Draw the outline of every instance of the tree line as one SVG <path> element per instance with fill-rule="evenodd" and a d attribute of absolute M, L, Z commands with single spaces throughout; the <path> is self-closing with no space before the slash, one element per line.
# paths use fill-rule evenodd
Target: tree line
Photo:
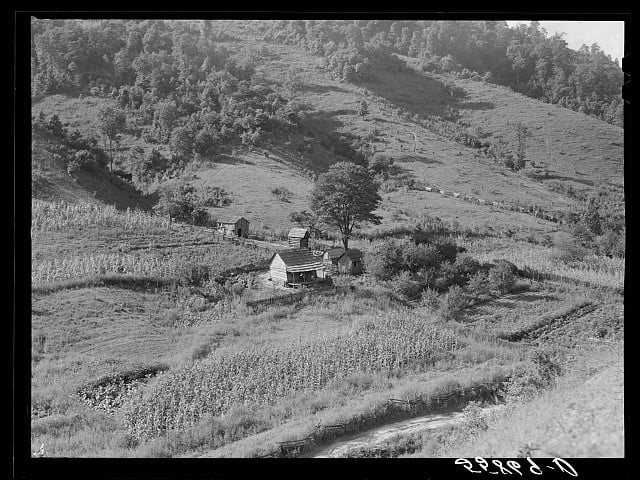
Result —
<path fill-rule="evenodd" d="M 623 126 L 623 102 L 621 96 L 623 73 L 617 60 L 605 54 L 597 44 L 583 46 L 577 51 L 570 49 L 562 34 L 549 35 L 536 21 L 510 28 L 505 21 L 403 21 L 363 20 L 345 21 L 288 20 L 264 23 L 262 28 L 268 39 L 304 46 L 313 53 L 324 57 L 327 65 L 341 79 L 347 81 L 365 80 L 379 67 L 395 70 L 403 68 L 393 53 L 418 58 L 423 71 L 444 72 L 499 84 L 536 99 L 555 104 L 596 117 L 612 124 Z"/>

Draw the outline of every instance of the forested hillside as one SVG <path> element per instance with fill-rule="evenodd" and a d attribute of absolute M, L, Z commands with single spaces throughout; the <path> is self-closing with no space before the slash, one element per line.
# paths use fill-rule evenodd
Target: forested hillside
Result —
<path fill-rule="evenodd" d="M 337 75 L 346 80 L 364 80 L 382 65 L 398 67 L 391 57 L 394 53 L 419 58 L 422 70 L 432 72 L 453 72 L 462 78 L 482 79 L 512 88 L 516 91 L 537 99 L 591 115 L 622 127 L 623 104 L 621 97 L 622 72 L 618 63 L 605 54 L 597 44 L 582 47 L 579 51 L 570 50 L 561 35 L 549 35 L 536 21 L 510 29 L 505 21 L 295 21 L 272 22 L 263 28 L 272 39 L 293 44 L 301 44 L 315 54 L 322 55 Z"/>

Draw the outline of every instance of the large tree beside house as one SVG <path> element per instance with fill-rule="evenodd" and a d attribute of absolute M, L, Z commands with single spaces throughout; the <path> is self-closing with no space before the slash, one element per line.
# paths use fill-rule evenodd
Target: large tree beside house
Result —
<path fill-rule="evenodd" d="M 365 167 L 349 162 L 338 162 L 330 167 L 327 173 L 320 175 L 311 194 L 311 208 L 327 226 L 339 229 L 344 249 L 348 251 L 348 243 L 354 228 L 365 222 L 376 224 L 380 223 L 381 218 L 373 213 L 381 201 L 378 191 L 379 186 Z"/>

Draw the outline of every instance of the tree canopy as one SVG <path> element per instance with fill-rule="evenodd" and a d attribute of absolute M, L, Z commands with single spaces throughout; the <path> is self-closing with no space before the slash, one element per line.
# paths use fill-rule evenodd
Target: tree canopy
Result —
<path fill-rule="evenodd" d="M 349 162 L 338 162 L 330 167 L 328 172 L 319 176 L 311 195 L 311 208 L 326 225 L 339 229 L 344 248 L 348 250 L 348 245 L 353 229 L 365 221 L 379 225 L 381 218 L 373 213 L 381 201 L 381 197 L 378 193 L 378 185 L 371 176 L 367 169 L 362 166 Z"/>

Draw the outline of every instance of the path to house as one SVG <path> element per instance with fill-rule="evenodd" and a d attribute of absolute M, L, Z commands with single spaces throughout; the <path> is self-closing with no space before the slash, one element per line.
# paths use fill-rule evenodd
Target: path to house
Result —
<path fill-rule="evenodd" d="M 301 455 L 305 458 L 332 458 L 343 457 L 353 450 L 360 448 L 374 449 L 383 445 L 393 437 L 400 434 L 405 435 L 419 433 L 446 426 L 458 424 L 464 422 L 464 415 L 462 411 L 445 414 L 433 414 L 396 422 L 355 434 L 349 437 L 343 437 L 336 441 Z M 504 405 L 494 405 L 482 409 L 483 415 L 504 408 Z"/>

